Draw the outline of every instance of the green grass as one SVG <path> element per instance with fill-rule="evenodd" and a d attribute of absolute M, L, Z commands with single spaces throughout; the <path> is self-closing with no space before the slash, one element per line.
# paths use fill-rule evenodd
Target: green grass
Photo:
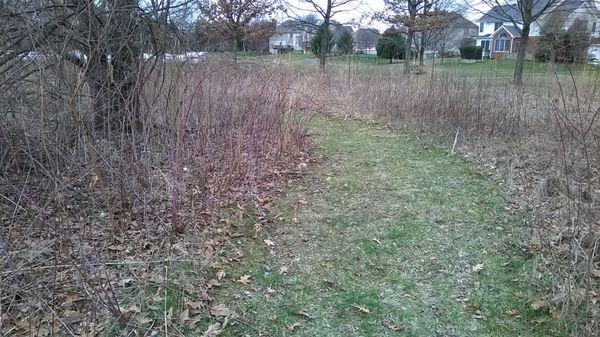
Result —
<path fill-rule="evenodd" d="M 515 60 L 487 60 L 474 63 L 465 63 L 457 58 L 447 58 L 442 64 L 441 59 L 425 61 L 425 71 L 433 70 L 438 73 L 447 73 L 455 75 L 482 78 L 504 79 L 511 80 L 515 67 Z M 524 80 L 535 85 L 545 81 L 554 81 L 556 72 L 561 79 L 573 74 L 577 77 L 584 76 L 592 78 L 600 74 L 600 66 L 588 64 L 557 64 L 553 65 L 532 60 L 526 60 L 524 66 Z M 394 60 L 393 64 L 389 64 L 388 60 L 379 59 L 376 55 L 362 55 L 358 54 L 346 56 L 328 56 L 329 67 L 344 69 L 349 65 L 359 71 L 399 72 L 403 72 L 403 60 Z M 284 61 L 297 69 L 316 68 L 316 64 L 307 63 L 308 59 L 317 59 L 313 54 L 285 54 L 283 55 L 265 55 L 252 58 L 270 62 L 274 60 Z"/>
<path fill-rule="evenodd" d="M 436 67 L 440 70 L 453 73 L 478 76 L 482 74 L 489 76 L 497 76 L 501 77 L 512 76 L 515 68 L 515 60 L 489 60 L 476 62 L 471 64 L 462 62 L 458 59 L 449 59 L 441 63 L 438 59 Z M 581 64 L 555 64 L 553 69 L 553 64 L 540 62 L 530 60 L 526 60 L 524 66 L 524 77 L 533 76 L 542 76 L 555 73 L 554 71 L 561 75 L 567 75 L 571 73 L 576 75 L 592 73 L 597 75 L 600 70 L 599 65 Z"/>
<path fill-rule="evenodd" d="M 212 295 L 215 303 L 223 303 L 242 316 L 224 329 L 224 336 L 251 335 L 294 336 L 563 336 L 563 332 L 546 311 L 530 309 L 536 289 L 530 275 L 534 261 L 528 260 L 520 250 L 521 232 L 518 220 L 505 211 L 504 194 L 500 187 L 475 171 L 464 161 L 435 148 L 419 145 L 406 134 L 391 134 L 372 125 L 320 119 L 313 128 L 316 151 L 325 157 L 325 162 L 312 170 L 302 182 L 288 191 L 280 203 L 271 227 L 255 237 L 246 235 L 233 243 L 246 254 L 241 263 L 231 268 L 222 287 Z M 246 286 L 234 281 L 242 275 L 251 275 L 252 282 Z M 275 246 L 267 247 L 262 241 L 266 238 L 275 241 Z M 288 269 L 286 273 L 280 273 L 282 266 Z"/>

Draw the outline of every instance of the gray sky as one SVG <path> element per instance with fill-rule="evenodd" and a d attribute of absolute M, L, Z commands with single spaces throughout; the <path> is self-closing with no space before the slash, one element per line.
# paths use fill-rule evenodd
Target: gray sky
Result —
<path fill-rule="evenodd" d="M 383 31 L 389 26 L 382 22 L 378 22 L 371 19 L 374 13 L 383 11 L 385 7 L 384 4 L 384 0 L 357 0 L 358 6 L 355 4 L 347 7 L 348 11 L 343 13 L 340 13 L 334 17 L 334 20 L 339 22 L 346 23 L 351 21 L 356 23 L 361 27 L 373 27 Z M 482 15 L 481 12 L 486 10 L 486 6 L 481 4 L 481 0 L 467 0 L 468 4 L 462 14 L 470 20 L 476 20 Z M 303 9 L 305 11 L 290 9 L 290 12 L 297 12 L 298 15 L 305 15 L 310 13 L 311 6 L 307 4 L 303 4 L 301 0 L 289 0 L 295 7 Z M 458 4 L 465 5 L 465 0 L 456 0 Z M 287 18 L 283 13 L 279 19 L 281 20 Z M 324 0 L 317 0 L 324 5 L 327 2 Z"/>
<path fill-rule="evenodd" d="M 374 13 L 384 11 L 384 0 L 355 0 L 359 5 L 354 4 L 348 7 L 348 11 L 335 16 L 334 20 L 342 23 L 355 22 L 358 27 L 367 28 L 378 28 L 381 32 L 389 26 L 385 23 L 375 21 L 371 19 Z M 462 7 L 461 14 L 471 21 L 475 21 L 491 8 L 489 5 L 485 4 L 484 0 L 455 0 L 456 3 Z M 310 13 L 311 6 L 304 3 L 300 0 L 287 0 L 293 5 L 304 10 L 296 13 L 300 15 L 305 15 Z M 516 3 L 516 0 L 498 0 L 502 3 Z M 600 0 L 594 0 L 598 8 L 600 8 Z M 278 19 L 281 20 L 288 18 L 282 14 Z M 318 3 L 325 4 L 326 0 L 317 0 Z M 487 3 L 494 3 L 488 0 Z"/>

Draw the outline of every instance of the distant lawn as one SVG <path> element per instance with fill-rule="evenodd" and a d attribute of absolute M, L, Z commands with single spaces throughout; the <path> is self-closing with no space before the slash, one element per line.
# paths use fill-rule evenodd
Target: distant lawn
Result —
<path fill-rule="evenodd" d="M 516 60 L 492 60 L 478 61 L 474 63 L 467 63 L 458 58 L 447 58 L 445 59 L 425 60 L 425 72 L 430 73 L 433 69 L 435 73 L 486 79 L 487 78 L 511 80 L 515 67 Z M 524 80 L 529 83 L 542 84 L 550 80 L 554 81 L 554 69 L 563 80 L 571 74 L 577 77 L 582 77 L 594 78 L 600 74 L 600 66 L 588 64 L 556 64 L 544 63 L 526 59 L 524 67 Z M 391 65 L 387 59 L 379 59 L 376 55 L 354 54 L 350 55 L 328 56 L 328 66 L 341 71 L 345 71 L 351 66 L 354 72 L 368 71 L 366 72 L 402 73 L 404 60 L 394 60 Z M 245 55 L 241 58 L 257 59 L 263 62 L 272 62 L 278 60 L 299 70 L 314 69 L 318 68 L 318 56 L 311 53 L 301 54 L 289 53 L 291 54 L 267 55 Z"/>
<path fill-rule="evenodd" d="M 446 72 L 453 72 L 458 74 L 473 75 L 493 75 L 501 77 L 509 77 L 513 74 L 516 62 L 515 60 L 493 60 L 479 61 L 475 63 L 464 63 L 459 59 L 447 59 L 442 64 L 440 60 L 436 60 L 435 66 L 438 70 L 442 70 Z M 581 64 L 554 64 L 556 72 L 561 75 L 567 75 L 572 72 L 574 75 L 591 74 L 598 74 L 600 69 L 599 65 Z M 537 76 L 542 75 L 553 74 L 552 64 L 548 63 L 539 62 L 531 60 L 526 60 L 524 66 L 524 77 L 533 75 Z M 430 59 L 428 64 L 432 64 Z"/>

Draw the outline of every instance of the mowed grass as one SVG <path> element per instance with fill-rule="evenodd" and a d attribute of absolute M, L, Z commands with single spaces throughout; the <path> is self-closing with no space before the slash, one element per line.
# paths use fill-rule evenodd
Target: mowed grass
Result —
<path fill-rule="evenodd" d="M 467 63 L 458 58 L 446 58 L 443 62 L 439 59 L 426 59 L 424 69 L 425 73 L 447 74 L 478 79 L 492 79 L 503 85 L 511 81 L 515 67 L 515 60 L 492 60 L 478 61 L 474 63 Z M 596 79 L 600 74 L 600 65 L 583 63 L 575 64 L 555 64 L 526 60 L 524 66 L 523 77 L 526 85 L 547 85 L 556 82 L 557 78 L 561 81 L 570 81 L 571 77 L 580 78 Z M 390 65 L 389 60 L 381 59 L 375 55 L 356 54 L 341 56 L 328 56 L 328 67 L 335 70 L 358 72 L 402 74 L 404 67 L 404 60 L 395 60 Z M 298 70 L 318 69 L 318 61 L 316 56 L 309 54 L 264 55 L 251 58 L 266 63 L 281 62 Z"/>
<path fill-rule="evenodd" d="M 314 125 L 313 134 L 317 152 L 325 157 L 323 164 L 314 168 L 302 182 L 288 192 L 279 205 L 280 216 L 274 218 L 271 226 L 251 238 L 252 229 L 233 244 L 246 254 L 241 262 L 230 270 L 222 287 L 212 294 L 215 304 L 223 304 L 235 310 L 242 317 L 225 327 L 224 336 L 510 336 L 562 336 L 563 332 L 545 310 L 532 310 L 535 287 L 543 287 L 540 281 L 531 279 L 533 261 L 528 260 L 521 249 L 522 231 L 518 220 L 506 212 L 503 191 L 495 184 L 475 171 L 464 161 L 434 148 L 418 145 L 409 136 L 389 133 L 372 125 L 321 119 Z M 251 276 L 248 285 L 237 282 L 244 275 Z"/>
<path fill-rule="evenodd" d="M 441 63 L 437 59 L 436 66 L 439 71 L 460 75 L 464 75 L 482 77 L 503 77 L 512 78 L 515 68 L 515 60 L 491 60 L 479 61 L 475 63 L 465 63 L 458 59 L 449 59 Z M 525 79 L 533 77 L 542 77 L 547 76 L 554 77 L 556 73 L 560 76 L 568 76 L 572 75 L 577 76 L 597 76 L 600 72 L 600 66 L 598 65 L 584 63 L 574 64 L 555 64 L 533 61 L 535 60 L 526 60 L 524 64 L 524 69 L 523 73 Z"/>

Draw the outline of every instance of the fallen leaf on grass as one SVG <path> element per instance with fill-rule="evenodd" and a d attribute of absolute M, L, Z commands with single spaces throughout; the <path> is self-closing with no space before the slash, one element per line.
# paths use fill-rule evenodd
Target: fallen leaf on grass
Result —
<path fill-rule="evenodd" d="M 236 312 L 228 308 L 223 304 L 219 304 L 210 308 L 210 311 L 211 315 L 218 317 L 224 317 L 237 318 L 238 316 Z"/>
<path fill-rule="evenodd" d="M 187 298 L 185 299 L 184 300 L 184 307 L 190 308 L 194 310 L 191 311 L 204 311 L 205 305 L 202 301 L 195 301 L 188 298 Z"/>
<path fill-rule="evenodd" d="M 84 316 L 84 314 L 80 312 L 76 311 L 69 311 L 68 309 L 66 316 L 63 320 L 65 323 L 66 324 L 70 324 L 77 323 L 83 320 Z"/>
<path fill-rule="evenodd" d="M 284 266 L 282 266 L 279 271 L 280 275 L 286 274 L 288 271 L 288 267 Z"/>
<path fill-rule="evenodd" d="M 271 240 L 267 239 L 266 239 L 264 240 L 263 240 L 265 244 L 269 247 L 274 246 L 275 244 L 275 242 Z"/>
<path fill-rule="evenodd" d="M 185 308 L 180 314 L 179 317 L 179 321 L 181 324 L 185 324 L 186 322 L 190 320 L 189 313 L 189 308 Z"/>
<path fill-rule="evenodd" d="M 236 281 L 245 285 L 247 285 L 251 282 L 250 279 L 251 276 L 249 275 L 244 275 L 242 276 L 241 276 L 239 280 Z"/>
<path fill-rule="evenodd" d="M 308 311 L 302 310 L 298 312 L 298 316 L 299 315 L 303 316 L 310 320 L 314 319 L 314 316 L 307 312 Z"/>
<path fill-rule="evenodd" d="M 216 275 L 218 280 L 220 280 L 226 276 L 226 272 L 222 270 L 218 271 Z"/>
<path fill-rule="evenodd" d="M 215 287 L 220 287 L 222 285 L 219 281 L 215 279 L 212 279 L 206 283 L 206 285 L 207 289 L 211 289 Z"/>
<path fill-rule="evenodd" d="M 405 329 L 405 326 L 395 322 L 395 321 L 390 318 L 385 318 L 382 320 L 382 324 L 387 328 L 393 331 L 401 331 Z"/>
<path fill-rule="evenodd" d="M 376 238 L 374 238 L 371 240 L 380 245 L 382 244 L 381 241 Z"/>
<path fill-rule="evenodd" d="M 552 305 L 552 306 L 549 307 L 549 311 L 551 316 L 556 320 L 559 320 L 561 316 L 561 310 L 556 307 Z"/>
<path fill-rule="evenodd" d="M 473 266 L 472 270 L 474 273 L 478 273 L 482 271 L 484 268 L 484 264 L 475 264 L 477 265 Z"/>
<path fill-rule="evenodd" d="M 136 314 L 141 313 L 141 309 L 138 306 L 134 305 L 123 310 L 121 314 L 123 318 L 127 319 L 128 320 Z"/>
<path fill-rule="evenodd" d="M 510 316 L 514 316 L 518 314 L 518 311 L 514 309 L 508 309 L 510 310 L 506 310 L 505 313 L 506 314 Z"/>
<path fill-rule="evenodd" d="M 62 304 L 61 303 L 61 307 L 65 308 L 69 308 L 82 299 L 77 293 L 70 291 L 65 294 L 64 295 L 64 300 Z"/>
<path fill-rule="evenodd" d="M 295 329 L 300 327 L 302 325 L 298 322 L 296 322 L 294 323 L 288 327 L 288 331 L 293 332 Z"/>
<path fill-rule="evenodd" d="M 547 304 L 544 300 L 538 299 L 535 299 L 531 305 L 532 309 L 536 311 L 541 309 L 547 306 Z"/>
<path fill-rule="evenodd" d="M 367 313 L 367 314 L 371 312 L 366 308 L 363 306 L 358 305 L 358 304 L 355 303 L 351 306 L 357 309 L 358 310 L 363 313 Z"/>
<path fill-rule="evenodd" d="M 196 326 L 195 325 L 206 318 L 204 315 L 198 315 L 190 319 L 187 325 L 192 328 Z"/>
<path fill-rule="evenodd" d="M 478 319 L 484 319 L 485 317 L 485 316 L 480 310 L 476 310 L 474 314 L 472 316 L 473 318 Z"/>
<path fill-rule="evenodd" d="M 220 330 L 220 323 L 213 323 L 215 324 L 210 324 L 207 329 L 203 334 L 202 336 L 205 337 L 215 337 L 221 334 L 222 332 L 222 330 Z"/>
<path fill-rule="evenodd" d="M 119 281 L 118 284 L 121 287 L 125 287 L 129 286 L 133 284 L 133 279 L 131 278 L 124 278 Z"/>

